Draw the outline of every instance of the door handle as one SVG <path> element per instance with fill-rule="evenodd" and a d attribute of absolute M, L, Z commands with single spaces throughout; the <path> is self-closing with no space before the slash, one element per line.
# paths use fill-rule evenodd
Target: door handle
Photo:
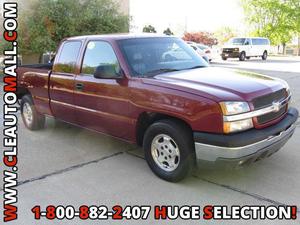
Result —
<path fill-rule="evenodd" d="M 82 91 L 84 87 L 84 84 L 80 83 L 76 83 L 76 90 Z"/>

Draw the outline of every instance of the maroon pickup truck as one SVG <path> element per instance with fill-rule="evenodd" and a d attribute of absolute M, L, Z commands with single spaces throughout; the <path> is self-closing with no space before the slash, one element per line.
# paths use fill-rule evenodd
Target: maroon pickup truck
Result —
<path fill-rule="evenodd" d="M 288 85 L 283 80 L 246 72 L 212 68 L 179 38 L 164 36 L 123 34 L 125 35 L 101 35 L 74 37 L 63 40 L 58 49 L 53 65 L 29 65 L 18 68 L 18 96 L 21 101 L 21 111 L 23 120 L 27 128 L 34 130 L 44 128 L 46 115 L 82 127 L 119 138 L 123 140 L 143 146 L 147 162 L 154 173 L 163 179 L 174 182 L 183 179 L 196 164 L 197 160 L 233 162 L 237 165 L 243 165 L 269 156 L 280 149 L 294 133 L 298 112 L 295 108 L 289 107 L 291 95 Z"/>

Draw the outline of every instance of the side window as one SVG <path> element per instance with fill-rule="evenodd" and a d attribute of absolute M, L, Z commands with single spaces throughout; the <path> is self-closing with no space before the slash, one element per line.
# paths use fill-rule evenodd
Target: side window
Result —
<path fill-rule="evenodd" d="M 109 43 L 102 41 L 90 41 L 87 45 L 82 65 L 81 73 L 85 74 L 96 75 L 94 76 L 100 75 L 102 79 L 103 78 L 112 78 L 120 75 L 120 67 L 116 56 L 113 50 L 113 49 Z"/>
<path fill-rule="evenodd" d="M 76 64 L 76 62 L 79 52 L 81 46 L 81 42 L 79 41 L 68 41 L 70 42 L 65 42 L 62 47 L 62 50 L 59 57 L 58 61 L 55 63 L 54 68 L 54 72 L 73 73 L 74 73 Z"/>
<path fill-rule="evenodd" d="M 251 43 L 251 39 L 246 39 L 244 43 L 244 45 L 250 45 Z"/>
<path fill-rule="evenodd" d="M 267 39 L 262 39 L 262 43 L 263 41 L 262 45 L 269 45 L 269 40 Z"/>

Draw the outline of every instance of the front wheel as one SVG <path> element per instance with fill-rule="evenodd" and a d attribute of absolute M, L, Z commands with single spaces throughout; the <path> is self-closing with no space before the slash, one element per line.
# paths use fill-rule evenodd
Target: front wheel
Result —
<path fill-rule="evenodd" d="M 31 130 L 38 130 L 43 128 L 45 124 L 45 116 L 37 112 L 34 105 L 32 98 L 30 95 L 26 95 L 22 98 L 21 105 L 21 113 L 23 121 L 26 127 Z"/>
<path fill-rule="evenodd" d="M 241 52 L 239 58 L 240 61 L 245 61 L 246 57 L 246 56 L 245 52 Z"/>
<path fill-rule="evenodd" d="M 266 60 L 268 55 L 267 52 L 268 51 L 264 51 L 263 55 L 262 56 L 262 60 Z"/>
<path fill-rule="evenodd" d="M 185 178 L 192 170 L 195 164 L 195 156 L 194 143 L 192 137 L 192 133 L 188 127 L 179 121 L 171 120 L 161 120 L 151 125 L 147 130 L 145 134 L 143 145 L 145 152 L 145 157 L 148 164 L 152 171 L 159 177 L 165 180 L 172 182 L 177 182 Z"/>

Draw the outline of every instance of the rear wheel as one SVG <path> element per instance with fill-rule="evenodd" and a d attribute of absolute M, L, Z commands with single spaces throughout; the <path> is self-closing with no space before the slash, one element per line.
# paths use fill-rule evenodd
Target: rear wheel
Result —
<path fill-rule="evenodd" d="M 241 52 L 239 58 L 240 61 L 245 61 L 246 57 L 246 56 L 245 52 Z"/>
<path fill-rule="evenodd" d="M 185 178 L 192 170 L 195 164 L 195 158 L 194 143 L 192 137 L 192 133 L 187 126 L 186 126 L 179 121 L 171 120 L 161 120 L 151 125 L 147 130 L 145 134 L 143 145 L 145 152 L 145 157 L 148 164 L 152 171 L 159 177 L 165 180 L 173 182 L 177 182 Z"/>
<path fill-rule="evenodd" d="M 226 61 L 228 59 L 226 57 L 222 57 L 222 60 Z"/>
<path fill-rule="evenodd" d="M 250 57 L 246 57 L 247 60 L 250 60 Z"/>
<path fill-rule="evenodd" d="M 268 56 L 267 51 L 264 51 L 263 55 L 262 56 L 262 60 L 266 60 Z"/>
<path fill-rule="evenodd" d="M 26 127 L 31 130 L 38 130 L 43 128 L 45 124 L 45 116 L 37 112 L 34 105 L 32 98 L 30 95 L 26 95 L 22 98 L 21 105 L 21 111 L 22 119 Z"/>

